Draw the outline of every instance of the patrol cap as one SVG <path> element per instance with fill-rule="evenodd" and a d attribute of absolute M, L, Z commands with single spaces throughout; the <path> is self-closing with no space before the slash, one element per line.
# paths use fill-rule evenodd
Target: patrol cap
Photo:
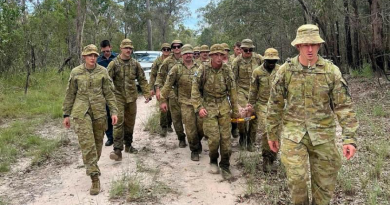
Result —
<path fill-rule="evenodd" d="M 198 46 L 194 47 L 194 52 L 200 52 L 200 48 L 201 47 Z"/>
<path fill-rule="evenodd" d="M 169 43 L 164 43 L 161 45 L 161 49 L 159 50 L 162 50 L 164 48 L 171 48 Z"/>
<path fill-rule="evenodd" d="M 210 52 L 209 46 L 207 45 L 202 45 L 200 48 L 200 52 Z"/>
<path fill-rule="evenodd" d="M 230 51 L 229 45 L 226 43 L 222 43 L 221 45 L 223 46 L 224 50 L 226 50 Z"/>
<path fill-rule="evenodd" d="M 242 39 L 241 46 L 239 47 L 244 48 L 255 48 L 254 44 L 253 46 L 253 41 L 250 39 L 244 39 L 243 41 Z"/>
<path fill-rule="evenodd" d="M 194 53 L 193 48 L 191 44 L 185 44 L 181 49 L 181 55 L 183 55 L 189 53 Z"/>
<path fill-rule="evenodd" d="M 97 54 L 95 55 L 99 56 L 98 50 L 96 46 L 94 44 L 90 44 L 84 47 L 82 52 L 82 56 L 84 56 L 92 54 Z"/>
<path fill-rule="evenodd" d="M 122 41 L 120 45 L 120 48 L 128 48 L 128 47 L 133 49 L 134 47 L 131 40 L 129 39 L 126 39 L 122 40 Z"/>
<path fill-rule="evenodd" d="M 279 56 L 278 55 L 278 51 L 276 49 L 272 48 L 269 48 L 265 50 L 264 57 L 263 56 L 264 60 L 280 60 Z"/>
<path fill-rule="evenodd" d="M 170 47 L 172 47 L 174 43 L 175 44 L 181 44 L 179 45 L 183 46 L 183 44 L 181 40 L 173 40 Z"/>
<path fill-rule="evenodd" d="M 216 54 L 216 53 L 225 54 L 224 47 L 220 44 L 214 44 L 213 46 L 212 44 L 209 55 Z"/>
<path fill-rule="evenodd" d="M 297 30 L 297 34 L 295 39 L 292 41 L 291 45 L 294 46 L 298 45 L 299 44 L 306 44 L 304 43 L 311 44 L 320 44 L 325 42 L 320 36 L 319 32 L 319 28 L 315 25 L 311 24 L 307 24 L 300 26 Z"/>

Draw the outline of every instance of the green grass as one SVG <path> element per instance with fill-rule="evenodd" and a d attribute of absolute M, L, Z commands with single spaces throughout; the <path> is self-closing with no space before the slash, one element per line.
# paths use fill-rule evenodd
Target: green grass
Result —
<path fill-rule="evenodd" d="M 372 78 L 374 77 L 374 74 L 370 64 L 366 63 L 365 63 L 361 68 L 353 70 L 351 70 L 351 74 L 353 77 L 357 77 Z"/>
<path fill-rule="evenodd" d="M 61 145 L 61 139 L 47 139 L 39 137 L 35 134 L 35 130 L 43 128 L 42 124 L 46 122 L 42 119 L 35 119 L 33 120 L 22 120 L 14 122 L 8 127 L 4 128 L 0 130 L 0 172 L 8 172 L 10 169 L 12 164 L 16 162 L 18 158 L 23 157 L 31 157 L 33 165 L 37 165 L 51 157 L 52 153 Z"/>
<path fill-rule="evenodd" d="M 14 117 L 32 118 L 36 115 L 46 115 L 52 118 L 58 118 L 62 117 L 62 105 L 68 78 L 69 76 L 69 71 L 59 75 L 54 69 L 50 71 L 33 73 L 30 77 L 29 89 L 26 95 L 24 93 L 24 89 L 26 78 L 25 73 L 17 74 L 3 74 L 0 78 L 0 101 L 2 102 L 0 105 L 0 117 L 3 118 L 16 118 Z"/>
<path fill-rule="evenodd" d="M 159 134 L 161 132 L 160 119 L 160 113 L 157 109 L 151 112 L 153 113 L 150 115 L 145 123 L 143 123 L 144 125 L 144 131 L 147 131 L 152 134 Z"/>

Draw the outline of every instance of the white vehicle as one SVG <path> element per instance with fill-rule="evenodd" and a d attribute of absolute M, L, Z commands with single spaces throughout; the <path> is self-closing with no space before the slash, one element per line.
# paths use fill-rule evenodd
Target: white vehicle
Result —
<path fill-rule="evenodd" d="M 162 55 L 162 52 L 160 51 L 135 51 L 134 54 L 135 58 L 140 64 L 145 73 L 146 78 L 149 84 L 150 78 L 151 67 L 153 63 L 158 57 Z M 138 81 L 137 84 L 138 86 Z"/>

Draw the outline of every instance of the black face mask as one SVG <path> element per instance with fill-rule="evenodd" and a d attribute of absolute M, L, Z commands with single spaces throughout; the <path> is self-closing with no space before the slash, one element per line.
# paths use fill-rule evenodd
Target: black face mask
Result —
<path fill-rule="evenodd" d="M 265 59 L 264 66 L 267 70 L 267 71 L 271 71 L 275 68 L 277 60 L 266 60 Z"/>

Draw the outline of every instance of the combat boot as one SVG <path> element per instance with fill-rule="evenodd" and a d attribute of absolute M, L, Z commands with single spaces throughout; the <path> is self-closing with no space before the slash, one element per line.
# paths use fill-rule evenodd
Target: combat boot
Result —
<path fill-rule="evenodd" d="M 92 177 L 91 175 L 92 185 L 90 189 L 90 195 L 98 195 L 100 192 L 100 183 L 99 176 L 97 175 L 93 175 Z"/>
<path fill-rule="evenodd" d="M 192 151 L 191 154 L 191 160 L 194 161 L 199 161 L 199 153 L 196 151 Z"/>
<path fill-rule="evenodd" d="M 160 135 L 160 137 L 166 137 L 167 135 L 167 128 L 161 128 Z"/>
<path fill-rule="evenodd" d="M 117 149 L 116 149 L 110 153 L 110 159 L 117 161 L 122 161 L 122 155 L 121 150 Z"/>
<path fill-rule="evenodd" d="M 270 173 L 270 172 L 274 170 L 272 170 L 273 160 L 268 157 L 263 157 L 263 172 L 266 173 Z"/>
<path fill-rule="evenodd" d="M 232 130 L 232 134 L 233 138 L 238 138 L 239 136 L 239 132 L 237 128 Z"/>
<path fill-rule="evenodd" d="M 229 168 L 221 168 L 222 174 L 223 179 L 228 180 L 229 180 L 233 177 L 232 176 L 231 172 Z"/>
<path fill-rule="evenodd" d="M 128 153 L 137 154 L 138 152 L 138 150 L 131 145 L 125 145 L 125 152 Z"/>
<path fill-rule="evenodd" d="M 212 174 L 218 174 L 219 172 L 219 168 L 217 164 L 215 163 L 210 163 L 210 171 L 208 171 Z"/>
<path fill-rule="evenodd" d="M 172 133 L 174 131 L 170 125 L 167 129 L 168 132 Z"/>
<path fill-rule="evenodd" d="M 186 146 L 187 145 L 185 140 L 180 140 L 179 143 L 179 147 L 181 148 L 185 148 Z"/>

